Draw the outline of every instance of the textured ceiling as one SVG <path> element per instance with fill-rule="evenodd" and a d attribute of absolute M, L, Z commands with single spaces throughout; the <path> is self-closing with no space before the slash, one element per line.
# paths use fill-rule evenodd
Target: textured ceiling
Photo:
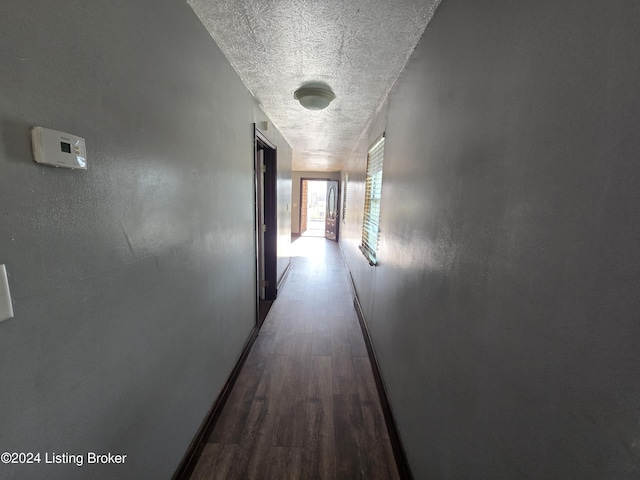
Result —
<path fill-rule="evenodd" d="M 293 148 L 293 169 L 301 171 L 339 171 L 373 115 L 381 105 L 432 16 L 440 0 L 187 0 L 253 95 Z M 306 111 L 293 97 L 294 91 L 306 82 L 324 82 L 331 86 L 337 97 L 326 110 Z"/>

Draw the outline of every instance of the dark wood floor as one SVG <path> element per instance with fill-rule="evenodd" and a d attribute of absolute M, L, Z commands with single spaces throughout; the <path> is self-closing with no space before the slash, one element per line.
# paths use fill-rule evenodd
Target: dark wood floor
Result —
<path fill-rule="evenodd" d="M 292 243 L 292 267 L 285 284 L 271 308 L 255 343 L 191 476 L 191 480 L 222 479 L 397 479 L 398 475 L 371 368 L 363 338 L 352 303 L 347 274 L 336 243 L 320 238 L 301 238 Z"/>

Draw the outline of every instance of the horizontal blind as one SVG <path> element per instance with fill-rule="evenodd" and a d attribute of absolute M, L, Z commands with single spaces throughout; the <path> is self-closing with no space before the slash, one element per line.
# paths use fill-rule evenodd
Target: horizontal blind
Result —
<path fill-rule="evenodd" d="M 342 220 L 343 223 L 346 223 L 346 216 L 347 198 L 348 176 L 348 172 L 347 172 L 344 177 L 343 196 Z"/>
<path fill-rule="evenodd" d="M 381 198 L 382 188 L 382 180 L 384 149 L 384 135 L 379 140 L 374 143 L 368 151 L 365 191 L 365 200 L 363 221 L 361 250 L 371 265 L 377 264 L 377 253 Z"/>

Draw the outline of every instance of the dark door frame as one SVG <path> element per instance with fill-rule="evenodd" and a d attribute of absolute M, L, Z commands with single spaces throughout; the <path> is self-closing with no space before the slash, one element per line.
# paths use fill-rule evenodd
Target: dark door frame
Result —
<path fill-rule="evenodd" d="M 262 287 L 260 278 L 261 268 L 261 257 L 259 235 L 263 227 L 260 223 L 260 209 L 264 208 L 264 223 L 265 227 L 263 248 L 265 276 L 265 300 L 275 300 L 277 292 L 277 154 L 277 148 L 254 123 L 254 184 L 256 251 L 256 274 L 257 304 L 259 301 Z M 264 172 L 259 162 L 259 149 L 264 152 Z M 263 190 L 260 189 L 260 176 L 264 173 L 264 177 Z M 262 198 L 258 198 L 261 193 Z"/>

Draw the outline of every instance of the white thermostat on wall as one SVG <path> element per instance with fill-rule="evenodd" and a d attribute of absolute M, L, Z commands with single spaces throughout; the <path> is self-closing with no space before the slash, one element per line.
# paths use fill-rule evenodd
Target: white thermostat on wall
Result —
<path fill-rule="evenodd" d="M 78 169 L 87 169 L 85 143 L 84 139 L 73 135 L 42 127 L 33 127 L 31 131 L 33 153 L 35 162 L 42 164 L 65 168 Z"/>

